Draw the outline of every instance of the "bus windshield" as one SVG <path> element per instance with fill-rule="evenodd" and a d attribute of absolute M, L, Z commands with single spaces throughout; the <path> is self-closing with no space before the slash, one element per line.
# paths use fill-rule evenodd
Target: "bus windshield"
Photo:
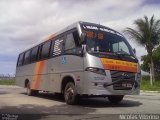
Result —
<path fill-rule="evenodd" d="M 94 26 L 93 28 L 92 26 L 86 27 L 87 26 L 83 27 L 83 31 L 86 35 L 86 38 L 87 52 L 91 53 L 106 54 L 117 56 L 119 56 L 128 57 L 132 59 L 136 59 L 133 52 L 131 47 L 125 38 L 119 33 L 113 30 L 104 28 L 96 27 Z"/>
<path fill-rule="evenodd" d="M 101 52 L 113 53 L 124 54 L 132 55 L 132 52 L 131 52 L 129 47 L 127 43 L 126 44 L 126 40 L 123 40 L 125 39 L 121 37 L 116 35 L 102 32 L 98 33 L 95 33 L 94 37 L 95 36 L 99 36 L 95 38 L 88 35 L 87 34 L 87 39 L 86 43 L 88 47 L 89 52 L 90 51 Z"/>

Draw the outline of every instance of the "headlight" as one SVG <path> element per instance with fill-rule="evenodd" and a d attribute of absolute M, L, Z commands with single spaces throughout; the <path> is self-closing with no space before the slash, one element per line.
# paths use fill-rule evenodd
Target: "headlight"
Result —
<path fill-rule="evenodd" d="M 92 72 L 103 75 L 106 75 L 105 70 L 100 68 L 90 67 L 88 67 L 84 70 Z"/>

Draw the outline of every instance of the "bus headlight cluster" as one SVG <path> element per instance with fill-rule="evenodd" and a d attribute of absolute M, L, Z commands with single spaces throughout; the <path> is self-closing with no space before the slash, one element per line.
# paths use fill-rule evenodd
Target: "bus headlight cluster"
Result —
<path fill-rule="evenodd" d="M 84 70 L 92 72 L 103 75 L 106 75 L 105 70 L 100 68 L 92 67 L 88 67 Z"/>

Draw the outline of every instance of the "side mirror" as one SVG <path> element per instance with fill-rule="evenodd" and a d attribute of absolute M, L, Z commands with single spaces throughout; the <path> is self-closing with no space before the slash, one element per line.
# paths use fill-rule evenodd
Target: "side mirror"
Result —
<path fill-rule="evenodd" d="M 133 51 L 135 55 L 136 53 L 136 49 L 134 47 Z"/>
<path fill-rule="evenodd" d="M 83 32 L 81 35 L 81 43 L 83 44 L 86 38 L 86 33 Z"/>

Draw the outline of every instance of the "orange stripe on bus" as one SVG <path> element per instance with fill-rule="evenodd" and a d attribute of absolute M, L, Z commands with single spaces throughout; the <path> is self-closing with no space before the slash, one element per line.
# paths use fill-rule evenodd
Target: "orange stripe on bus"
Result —
<path fill-rule="evenodd" d="M 41 75 L 43 71 L 44 65 L 44 61 L 41 61 L 37 62 L 35 67 L 33 79 L 32 84 L 32 89 L 36 89 L 35 90 L 39 88 L 41 77 Z"/>
<path fill-rule="evenodd" d="M 101 61 L 103 65 L 104 69 L 109 70 L 116 70 L 120 71 L 133 72 L 137 72 L 137 63 L 129 62 L 120 60 L 116 60 L 105 58 L 101 58 Z"/>
<path fill-rule="evenodd" d="M 46 41 L 50 40 L 50 39 L 55 37 L 55 34 L 53 34 L 51 35 L 44 40 Z"/>

